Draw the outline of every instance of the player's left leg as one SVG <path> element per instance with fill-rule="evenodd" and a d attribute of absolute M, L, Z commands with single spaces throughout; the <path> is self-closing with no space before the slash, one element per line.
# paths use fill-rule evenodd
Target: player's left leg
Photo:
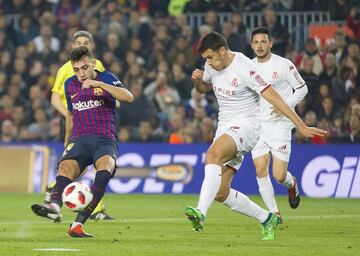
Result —
<path fill-rule="evenodd" d="M 300 202 L 300 196 L 296 178 L 288 171 L 288 161 L 282 159 L 285 159 L 279 154 L 275 155 L 274 153 L 273 155 L 273 176 L 276 181 L 281 184 L 285 186 L 288 190 L 289 203 L 291 207 L 293 209 L 297 208 Z"/>
<path fill-rule="evenodd" d="M 83 225 L 87 220 L 96 207 L 103 196 L 105 192 L 106 187 L 110 180 L 115 169 L 115 159 L 109 155 L 105 155 L 96 160 L 95 165 L 96 170 L 97 170 L 95 178 L 91 188 L 93 195 L 93 199 L 89 204 L 83 211 L 79 212 L 75 220 L 71 225 L 68 231 L 68 234 L 73 237 L 92 237 L 92 235 L 84 232 L 82 228 Z"/>

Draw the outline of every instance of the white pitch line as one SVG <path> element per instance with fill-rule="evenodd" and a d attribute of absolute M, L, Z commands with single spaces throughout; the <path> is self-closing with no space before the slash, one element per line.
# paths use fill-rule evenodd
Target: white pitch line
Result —
<path fill-rule="evenodd" d="M 123 219 L 114 220 L 106 221 L 106 223 L 127 223 L 148 222 L 172 222 L 177 221 L 181 222 L 185 220 L 187 218 L 185 217 L 183 218 L 155 218 Z M 356 215 L 356 214 L 352 215 L 311 215 L 285 216 L 286 219 L 317 219 L 315 220 L 322 219 L 327 219 L 348 218 L 353 218 L 357 219 L 360 218 L 360 214 Z M 44 221 L 30 221 L 8 222 L 0 222 L 0 225 L 27 225 L 42 224 L 46 223 L 45 219 Z M 221 218 L 209 218 L 212 220 L 216 220 L 218 221 L 223 219 Z M 71 220 L 66 220 L 63 222 L 67 222 Z M 49 220 L 47 223 L 51 223 Z"/>
<path fill-rule="evenodd" d="M 82 251 L 79 249 L 63 248 L 36 248 L 32 250 L 36 251 Z"/>

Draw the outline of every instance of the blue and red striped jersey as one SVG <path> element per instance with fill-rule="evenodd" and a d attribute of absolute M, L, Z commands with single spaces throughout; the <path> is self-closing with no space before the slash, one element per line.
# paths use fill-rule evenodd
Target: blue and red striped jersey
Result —
<path fill-rule="evenodd" d="M 88 88 L 82 89 L 82 82 L 81 84 L 75 75 L 66 80 L 65 85 L 65 93 L 67 101 L 68 110 L 73 114 L 73 125 L 72 138 L 77 138 L 84 135 L 97 135 L 109 137 L 116 140 L 115 115 L 115 109 L 116 99 L 108 92 L 100 88 Z M 97 76 L 95 80 L 101 81 L 109 85 L 120 87 L 125 87 L 122 83 L 115 75 L 110 72 L 105 71 L 103 72 L 97 72 Z"/>

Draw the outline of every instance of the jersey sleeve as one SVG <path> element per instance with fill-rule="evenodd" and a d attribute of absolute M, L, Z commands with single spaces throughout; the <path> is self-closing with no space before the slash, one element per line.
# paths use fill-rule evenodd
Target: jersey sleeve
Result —
<path fill-rule="evenodd" d="M 103 79 L 102 77 L 104 83 L 118 87 L 127 88 L 114 74 L 110 72 L 106 72 L 103 77 Z"/>
<path fill-rule="evenodd" d="M 287 72 L 287 79 L 290 84 L 293 88 L 295 90 L 305 86 L 305 82 L 299 73 L 296 67 L 292 62 L 288 60 L 284 68 L 286 68 Z"/>
<path fill-rule="evenodd" d="M 264 79 L 259 71 L 250 59 L 249 60 L 245 62 L 243 73 L 244 78 L 245 76 L 246 85 L 251 89 L 260 94 L 266 90 L 271 84 L 264 80 Z"/>

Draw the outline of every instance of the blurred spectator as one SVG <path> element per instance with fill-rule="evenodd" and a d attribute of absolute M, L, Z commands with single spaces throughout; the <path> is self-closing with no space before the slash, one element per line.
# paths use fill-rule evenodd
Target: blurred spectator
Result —
<path fill-rule="evenodd" d="M 247 41 L 246 35 L 244 34 L 240 34 L 233 32 L 233 28 L 231 23 L 229 22 L 224 22 L 222 26 L 222 33 L 228 43 L 229 49 L 233 51 L 244 52 L 247 46 L 248 46 Z"/>
<path fill-rule="evenodd" d="M 335 116 L 335 112 L 333 100 L 331 97 L 327 96 L 325 97 L 324 97 L 321 103 L 321 108 L 319 112 L 319 119 L 325 119 L 330 122 L 331 121 L 333 120 Z"/>
<path fill-rule="evenodd" d="M 273 52 L 281 56 L 285 55 L 289 40 L 289 33 L 287 29 L 277 20 L 277 16 L 274 10 L 270 9 L 266 9 L 264 13 L 264 25 L 270 29 L 272 40 L 273 41 L 272 52 Z"/>
<path fill-rule="evenodd" d="M 60 118 L 58 117 L 54 117 L 50 122 L 49 138 L 47 138 L 51 141 L 56 142 L 63 142 L 63 140 L 60 134 Z"/>
<path fill-rule="evenodd" d="M 358 40 L 360 40 L 360 9 L 356 8 L 358 7 L 353 7 L 350 11 L 348 16 L 347 17 L 347 26 L 353 31 L 354 35 L 354 37 Z"/>
<path fill-rule="evenodd" d="M 206 1 L 202 0 L 190 0 L 190 1 L 186 3 L 183 12 L 186 13 L 193 13 L 202 12 L 206 12 L 208 8 Z"/>
<path fill-rule="evenodd" d="M 209 117 L 204 117 L 202 120 L 200 127 L 200 140 L 201 142 L 210 143 L 212 142 L 214 137 L 215 137 L 215 129 L 213 120 Z"/>
<path fill-rule="evenodd" d="M 7 120 L 5 119 L 10 119 L 12 118 L 12 114 L 14 106 L 14 102 L 12 98 L 9 95 L 5 94 L 0 99 L 0 121 Z"/>
<path fill-rule="evenodd" d="M 337 109 L 342 108 L 344 108 L 347 102 L 348 98 L 348 93 L 349 89 L 353 86 L 352 79 L 352 71 L 350 67 L 345 66 L 340 69 L 340 70 L 339 74 L 331 81 L 331 94 L 334 98 L 335 102 L 335 105 Z"/>
<path fill-rule="evenodd" d="M 336 76 L 337 70 L 336 63 L 336 59 L 333 53 L 327 53 L 325 59 L 324 64 L 324 70 L 320 73 L 319 78 L 320 83 L 325 83 L 330 84 L 332 79 Z"/>
<path fill-rule="evenodd" d="M 307 58 L 311 58 L 313 61 L 313 67 L 312 72 L 316 75 L 318 75 L 323 72 L 324 68 L 323 59 L 322 61 L 322 56 L 320 55 L 318 47 L 314 38 L 309 38 L 306 43 L 304 52 L 298 55 L 295 61 L 295 64 L 301 69 L 305 68 L 304 67 L 304 59 Z"/>
<path fill-rule="evenodd" d="M 130 132 L 128 127 L 121 127 L 118 133 L 118 138 L 117 138 L 120 143 L 125 143 L 129 142 L 130 138 Z"/>
<path fill-rule="evenodd" d="M 12 142 L 16 141 L 17 129 L 17 128 L 13 123 L 11 120 L 7 119 L 1 122 L 1 137 L 0 141 L 3 142 L 7 143 L 8 142 Z"/>
<path fill-rule="evenodd" d="M 37 34 L 38 36 L 38 27 L 34 25 L 34 21 L 28 16 L 23 16 L 21 20 L 21 24 L 19 28 L 15 29 L 16 37 L 16 45 L 24 45 L 31 41 Z"/>
<path fill-rule="evenodd" d="M 139 128 L 137 133 L 132 140 L 132 142 L 139 142 L 143 143 L 150 142 L 161 142 L 161 138 L 160 138 L 157 136 L 153 135 L 153 129 L 152 129 L 150 121 L 149 121 L 145 119 L 141 121 L 140 120 Z"/>
<path fill-rule="evenodd" d="M 221 32 L 221 27 L 219 23 L 217 13 L 213 10 L 207 10 L 205 14 L 205 25 L 208 25 L 211 29 L 212 31 Z"/>
<path fill-rule="evenodd" d="M 119 120 L 121 126 L 132 126 L 136 127 L 139 125 L 140 121 L 153 114 L 153 109 L 150 103 L 143 93 L 143 89 L 141 81 L 137 80 L 132 80 L 132 81 L 129 87 L 130 92 L 134 95 L 134 101 L 130 104 L 125 102 L 121 103 L 120 109 L 118 110 L 119 114 Z"/>
<path fill-rule="evenodd" d="M 309 92 L 306 97 L 307 98 L 307 102 L 310 106 L 310 108 L 312 108 L 314 103 L 314 96 L 318 94 L 319 84 L 319 79 L 317 75 L 313 73 L 313 69 L 314 63 L 313 59 L 309 57 L 305 57 L 303 60 L 303 68 L 299 70 L 299 72 L 302 78 L 303 78 L 307 85 Z"/>
<path fill-rule="evenodd" d="M 38 107 L 34 109 L 34 120 L 36 121 L 29 125 L 27 129 L 27 139 L 31 141 L 45 141 L 49 139 L 49 137 L 50 125 L 48 121 L 48 118 L 44 109 L 40 107 Z"/>
<path fill-rule="evenodd" d="M 173 79 L 172 83 L 174 87 L 177 91 L 182 101 L 184 101 L 190 99 L 191 95 L 191 91 L 193 87 L 192 84 L 191 79 L 184 72 L 182 68 L 179 64 L 175 63 L 172 66 L 172 75 Z"/>
<path fill-rule="evenodd" d="M 69 24 L 70 18 L 71 20 L 72 15 L 74 15 L 78 12 L 79 8 L 74 1 L 70 0 L 61 0 L 57 7 L 56 12 L 56 18 L 58 26 L 62 28 L 66 28 L 70 27 Z"/>
<path fill-rule="evenodd" d="M 184 126 L 184 121 L 180 115 L 176 113 L 174 115 L 170 116 L 169 120 L 170 128 L 169 140 L 167 141 L 171 144 L 179 144 L 184 143 L 184 140 L 182 136 L 181 131 Z"/>
<path fill-rule="evenodd" d="M 33 41 L 35 45 L 37 53 L 42 53 L 46 47 L 46 46 L 50 47 L 51 50 L 57 53 L 60 51 L 60 40 L 53 36 L 53 34 L 52 29 L 50 25 L 45 24 L 41 26 L 40 31 L 40 35 L 35 37 Z"/>
<path fill-rule="evenodd" d="M 341 61 L 346 55 L 347 54 L 346 49 L 346 44 L 345 35 L 343 30 L 339 29 L 335 34 L 334 37 L 335 43 L 335 47 L 334 54 L 336 58 L 337 63 L 338 65 Z"/>
<path fill-rule="evenodd" d="M 354 143 L 359 144 L 360 142 L 360 116 L 356 114 L 352 114 L 350 117 L 349 124 L 349 133 L 347 137 L 345 137 L 343 142 L 346 143 Z"/>
<path fill-rule="evenodd" d="M 351 3 L 348 1 L 350 0 L 334 0 L 336 1 L 332 1 L 329 5 L 329 8 L 330 16 L 332 20 L 341 21 L 346 20 L 346 18 L 347 18 L 351 8 Z"/>

